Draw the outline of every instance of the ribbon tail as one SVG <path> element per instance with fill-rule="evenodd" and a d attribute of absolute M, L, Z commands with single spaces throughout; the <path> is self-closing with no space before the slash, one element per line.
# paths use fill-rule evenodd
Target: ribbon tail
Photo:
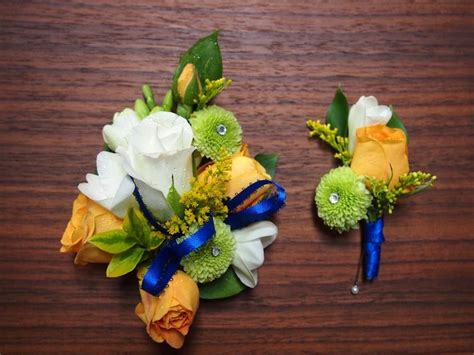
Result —
<path fill-rule="evenodd" d="M 380 265 L 381 253 L 381 246 L 384 241 L 383 228 L 383 216 L 375 221 L 366 223 L 363 226 L 363 238 L 362 242 L 363 256 L 363 271 L 364 279 L 368 281 L 374 280 L 378 275 Z"/>

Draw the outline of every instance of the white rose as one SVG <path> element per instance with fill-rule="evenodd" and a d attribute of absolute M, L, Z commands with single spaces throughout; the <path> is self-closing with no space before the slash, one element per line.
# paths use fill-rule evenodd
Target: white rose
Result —
<path fill-rule="evenodd" d="M 392 116 L 392 112 L 390 108 L 382 105 L 380 107 L 376 98 L 372 96 L 367 97 L 363 96 L 350 108 L 348 120 L 349 146 L 349 152 L 353 154 L 356 142 L 356 133 L 359 128 L 368 126 L 381 125 L 386 125 Z"/>
<path fill-rule="evenodd" d="M 134 185 L 130 178 L 122 166 L 123 162 L 121 157 L 114 153 L 102 151 L 97 156 L 97 169 L 98 175 L 90 174 L 86 174 L 86 183 L 82 183 L 78 185 L 80 191 L 89 198 L 111 211 L 119 217 L 123 218 L 126 214 L 128 208 L 135 205 L 135 200 L 133 196 Z"/>
<path fill-rule="evenodd" d="M 124 162 L 123 166 L 127 173 L 134 178 L 146 205 L 152 212 L 159 214 L 158 218 L 165 219 L 170 217 L 163 209 L 167 209 L 166 197 L 174 179 L 174 185 L 180 195 L 189 190 L 190 186 L 190 179 L 193 175 L 192 162 L 192 154 L 195 148 L 191 145 L 193 138 L 193 131 L 187 120 L 182 117 L 170 112 L 157 112 L 148 116 L 137 124 L 125 138 L 128 145 L 119 145 L 116 151 L 123 157 Z"/>
<path fill-rule="evenodd" d="M 233 268 L 236 274 L 242 283 L 248 287 L 252 288 L 256 286 L 258 281 L 258 275 L 256 269 L 263 265 L 264 259 L 264 249 L 276 239 L 278 234 L 278 229 L 276 225 L 269 221 L 262 221 L 250 225 L 244 228 L 232 232 L 236 240 L 236 249 L 232 263 Z"/>
<path fill-rule="evenodd" d="M 127 146 L 127 142 L 126 138 L 130 133 L 133 128 L 141 121 L 139 119 L 134 110 L 127 108 L 119 113 L 115 113 L 113 120 L 113 124 L 104 126 L 102 133 L 103 133 L 103 138 L 105 142 L 115 152 L 118 146 Z"/>

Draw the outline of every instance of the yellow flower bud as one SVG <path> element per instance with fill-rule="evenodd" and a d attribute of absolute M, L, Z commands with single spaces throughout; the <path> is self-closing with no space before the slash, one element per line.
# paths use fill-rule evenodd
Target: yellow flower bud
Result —
<path fill-rule="evenodd" d="M 201 93 L 202 95 L 202 89 L 201 84 L 198 73 L 194 64 L 188 63 L 183 69 L 178 79 L 177 84 L 177 89 L 179 97 L 182 103 L 188 105 L 192 105 L 196 102 L 193 101 L 198 98 Z"/>

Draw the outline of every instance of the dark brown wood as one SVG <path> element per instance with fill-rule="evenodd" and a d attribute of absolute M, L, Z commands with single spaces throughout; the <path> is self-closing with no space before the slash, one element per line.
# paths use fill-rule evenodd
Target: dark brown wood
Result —
<path fill-rule="evenodd" d="M 470 1 L 282 1 L 277 3 L 228 1 L 216 6 L 212 1 L 98 1 L 84 1 L 1 1 L 0 8 L 0 353 L 73 352 L 79 353 L 166 352 L 169 347 L 153 343 L 133 311 L 139 299 L 135 279 L 106 280 L 103 266 L 74 267 L 71 256 L 58 254 L 59 240 L 68 219 L 77 184 L 94 169 L 96 153 L 101 149 L 101 127 L 111 120 L 113 113 L 131 104 L 139 95 L 141 83 L 151 83 L 161 95 L 168 88 L 179 54 L 201 36 L 219 27 L 226 75 L 235 82 L 217 101 L 237 114 L 253 152 L 274 151 L 282 154 L 277 178 L 288 190 L 288 204 L 276 219 L 280 229 L 279 240 L 267 250 L 258 287 L 230 300 L 203 303 L 182 351 L 189 353 L 212 353 L 389 352 L 474 352 L 474 157 L 473 153 L 474 73 L 474 3 Z M 313 211 L 313 194 L 316 183 L 334 164 L 329 150 L 314 140 L 308 140 L 304 120 L 323 116 L 338 84 L 343 85 L 352 103 L 361 95 L 375 94 L 382 103 L 395 105 L 410 134 L 410 160 L 412 169 L 432 171 L 439 177 L 435 190 L 403 201 L 392 216 L 387 217 L 380 279 L 364 287 L 358 297 L 348 293 L 356 270 L 359 248 L 358 232 L 339 237 L 325 229 Z"/>

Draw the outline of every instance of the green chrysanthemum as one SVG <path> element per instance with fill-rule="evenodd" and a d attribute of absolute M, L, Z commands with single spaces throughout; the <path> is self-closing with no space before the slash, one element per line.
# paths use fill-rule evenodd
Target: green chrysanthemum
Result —
<path fill-rule="evenodd" d="M 229 154 L 235 153 L 241 145 L 242 135 L 242 130 L 240 125 L 232 112 L 224 110 L 223 108 L 216 106 L 212 106 L 202 110 L 196 111 L 190 119 L 191 124 L 194 132 L 194 144 L 201 154 L 213 160 L 219 160 L 221 154 L 223 149 Z"/>
<path fill-rule="evenodd" d="M 348 167 L 340 167 L 330 171 L 329 173 L 323 176 L 316 190 L 315 200 L 318 211 L 318 216 L 323 219 L 325 224 L 341 233 L 352 228 L 357 228 L 359 220 L 367 218 L 367 210 L 372 201 L 372 197 L 370 193 L 366 188 L 362 178 L 358 177 L 352 169 Z"/>
<path fill-rule="evenodd" d="M 186 257 L 182 259 L 181 263 L 186 273 L 195 281 L 201 283 L 206 283 L 215 280 L 225 273 L 232 262 L 236 247 L 236 242 L 229 226 L 220 220 L 215 218 L 214 223 L 216 234 L 204 245 L 191 253 Z"/>

